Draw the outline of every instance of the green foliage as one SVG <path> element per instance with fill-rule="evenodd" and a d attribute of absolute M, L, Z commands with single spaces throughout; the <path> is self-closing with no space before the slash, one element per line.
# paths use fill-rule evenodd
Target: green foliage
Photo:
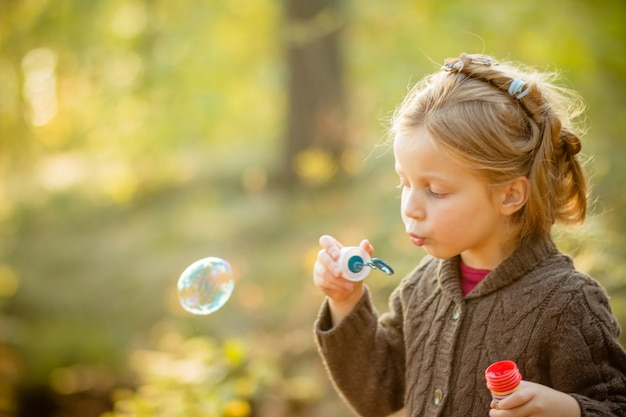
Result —
<path fill-rule="evenodd" d="M 278 380 L 277 369 L 264 361 L 258 358 L 258 352 L 248 352 L 249 348 L 244 345 L 242 341 L 230 340 L 219 346 L 208 337 L 194 337 L 183 340 L 177 333 L 164 334 L 158 350 L 134 350 L 131 359 L 132 367 L 141 379 L 135 393 L 121 388 L 114 392 L 115 406 L 114 411 L 103 415 L 103 417 L 148 416 L 204 416 L 245 417 L 250 415 L 251 409 L 250 401 L 254 398 L 267 393 L 268 389 Z M 255 354 L 254 358 L 249 357 L 251 353 Z"/>
<path fill-rule="evenodd" d="M 626 149 L 626 119 L 620 116 L 626 107 L 625 5 L 619 0 L 497 2 L 492 0 L 398 1 L 391 5 L 377 1 L 346 2 L 343 43 L 349 98 L 349 149 L 341 162 L 352 178 L 333 178 L 323 157 L 311 153 L 306 169 L 322 179 L 320 188 L 285 192 L 274 184 L 284 134 L 286 73 L 282 49 L 289 35 L 279 3 L 267 0 L 179 1 L 151 0 L 33 1 L 0 1 L 0 294 L 0 382 L 16 385 L 50 385 L 60 396 L 115 388 L 112 416 L 171 415 L 243 415 L 339 417 L 346 414 L 317 359 L 310 329 L 322 297 L 309 282 L 319 234 L 331 233 L 348 243 L 369 237 L 379 256 L 395 267 L 399 277 L 372 276 L 369 282 L 381 311 L 389 292 L 422 255 L 407 246 L 398 213 L 398 199 L 391 155 L 383 145 L 386 121 L 405 93 L 408 84 L 440 66 L 444 58 L 465 52 L 480 52 L 561 71 L 566 85 L 579 91 L 588 102 L 590 129 L 583 148 L 590 155 L 596 205 L 586 227 L 559 234 L 559 246 L 573 254 L 577 265 L 598 279 L 609 291 L 613 308 L 623 326 L 626 322 L 626 213 L 626 168 L 620 159 Z M 192 317 L 179 307 L 175 290 L 177 277 L 188 264 L 204 256 L 221 256 L 232 263 L 237 281 L 232 299 L 222 310 L 208 317 Z M 2 384 L 0 404 L 9 404 Z"/>

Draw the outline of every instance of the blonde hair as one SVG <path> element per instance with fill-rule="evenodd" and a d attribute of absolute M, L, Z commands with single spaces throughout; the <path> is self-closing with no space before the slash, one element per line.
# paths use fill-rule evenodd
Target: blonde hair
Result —
<path fill-rule="evenodd" d="M 412 89 L 394 115 L 391 130 L 392 134 L 410 134 L 418 128 L 425 128 L 436 145 L 466 167 L 475 170 L 493 187 L 503 185 L 521 176 L 527 177 L 531 186 L 528 201 L 511 219 L 515 239 L 519 242 L 536 237 L 549 235 L 554 222 L 579 223 L 585 219 L 587 207 L 587 186 L 582 164 L 578 156 L 581 149 L 580 130 L 575 122 L 584 109 L 583 102 L 575 92 L 555 85 L 556 74 L 540 72 L 510 63 L 496 63 L 490 57 L 462 54 L 457 58 L 448 59 L 442 70 L 425 78 Z"/>

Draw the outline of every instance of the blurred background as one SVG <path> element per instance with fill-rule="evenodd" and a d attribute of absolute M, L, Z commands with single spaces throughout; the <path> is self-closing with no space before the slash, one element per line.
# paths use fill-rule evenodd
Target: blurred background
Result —
<path fill-rule="evenodd" d="M 620 0 L 575 0 L 503 2 L 490 0 L 352 1 L 326 0 L 89 0 L 0 0 L 0 416 L 107 416 L 339 417 L 352 415 L 333 390 L 314 348 L 312 326 L 323 297 L 312 285 L 311 272 L 321 234 L 331 233 L 350 245 L 369 237 L 378 255 L 397 269 L 394 277 L 373 272 L 368 281 L 379 309 L 384 310 L 389 293 L 423 255 L 407 243 L 399 216 L 399 201 L 391 152 L 385 142 L 387 121 L 412 82 L 439 68 L 445 58 L 464 52 L 480 52 L 561 72 L 563 85 L 581 92 L 588 105 L 585 150 L 594 187 L 592 214 L 584 226 L 555 232 L 559 248 L 573 255 L 578 268 L 593 275 L 607 290 L 621 325 L 626 326 L 626 164 L 622 163 L 626 150 L 626 3 Z M 232 264 L 236 281 L 233 296 L 223 308 L 210 316 L 193 316 L 179 307 L 176 280 L 187 264 L 207 256 L 221 256 Z"/>

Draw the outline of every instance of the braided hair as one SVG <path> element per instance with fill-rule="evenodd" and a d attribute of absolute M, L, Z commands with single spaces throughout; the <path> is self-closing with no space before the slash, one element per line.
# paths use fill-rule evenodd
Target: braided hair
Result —
<path fill-rule="evenodd" d="M 581 146 L 581 132 L 576 122 L 585 107 L 577 93 L 555 85 L 556 74 L 544 73 L 510 63 L 498 63 L 486 56 L 462 53 L 459 57 L 447 59 L 441 70 L 425 78 L 412 89 L 394 115 L 391 134 L 410 133 L 418 128 L 425 128 L 437 147 L 446 152 L 464 166 L 477 172 L 493 187 L 503 185 L 521 176 L 527 177 L 530 185 L 530 195 L 524 207 L 512 216 L 515 238 L 520 242 L 530 238 L 548 235 L 554 222 L 579 223 L 585 219 L 587 207 L 587 184 L 580 156 Z"/>

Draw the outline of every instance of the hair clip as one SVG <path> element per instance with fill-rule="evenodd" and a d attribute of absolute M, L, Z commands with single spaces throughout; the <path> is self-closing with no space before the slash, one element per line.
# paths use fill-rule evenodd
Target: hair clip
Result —
<path fill-rule="evenodd" d="M 441 69 L 451 72 L 460 72 L 464 69 L 464 64 L 463 60 L 460 56 L 459 58 L 449 58 L 444 61 L 444 65 Z"/>
<path fill-rule="evenodd" d="M 519 78 L 515 78 L 511 83 L 508 89 L 508 93 L 512 96 L 519 100 L 527 95 L 530 91 L 530 87 L 523 89 L 525 85 L 525 81 Z"/>
<path fill-rule="evenodd" d="M 491 66 L 494 62 L 490 57 L 478 54 L 473 54 L 471 55 L 463 53 L 459 57 L 453 58 L 449 58 L 444 61 L 444 65 L 441 69 L 451 72 L 461 72 L 464 68 L 466 64 L 470 64 L 480 66 Z"/>
<path fill-rule="evenodd" d="M 489 67 L 490 66 L 494 63 L 493 59 L 487 56 L 481 55 L 475 54 L 477 55 L 469 55 L 470 61 L 471 63 L 476 65 Z"/>

